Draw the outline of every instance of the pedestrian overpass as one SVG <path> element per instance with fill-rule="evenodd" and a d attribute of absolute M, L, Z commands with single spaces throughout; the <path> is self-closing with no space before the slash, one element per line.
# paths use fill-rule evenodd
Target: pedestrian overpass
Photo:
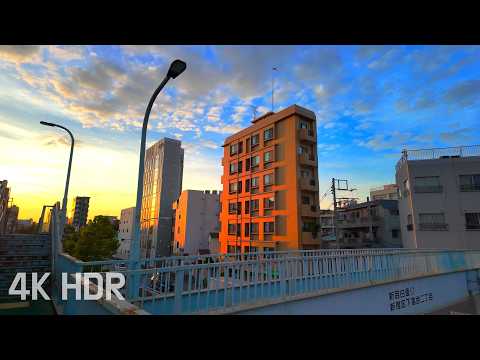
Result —
<path fill-rule="evenodd" d="M 173 315 L 206 314 L 210 315 L 231 314 L 395 314 L 428 314 L 468 307 L 468 313 L 477 313 L 479 309 L 480 275 L 480 251 L 470 250 L 343 249 L 238 254 L 225 254 L 149 259 L 142 260 L 140 266 L 134 266 L 127 260 L 118 260 L 83 262 L 58 251 L 60 239 L 58 206 L 52 211 L 52 297 L 58 314 L 106 314 Z M 68 300 L 61 300 L 61 273 L 68 273 L 72 282 L 75 273 L 99 272 L 105 277 L 108 272 L 119 272 L 125 275 L 126 285 L 122 291 L 125 300 L 102 298 L 98 300 L 74 300 L 74 290 L 69 290 Z M 89 282 L 91 293 L 96 293 L 99 284 Z"/>

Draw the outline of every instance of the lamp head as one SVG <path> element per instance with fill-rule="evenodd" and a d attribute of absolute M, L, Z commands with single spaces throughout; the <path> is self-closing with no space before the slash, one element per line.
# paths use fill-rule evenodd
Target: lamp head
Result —
<path fill-rule="evenodd" d="M 40 121 L 40 124 L 47 126 L 55 127 L 56 126 L 55 124 L 43 121 Z"/>
<path fill-rule="evenodd" d="M 177 59 L 171 63 L 167 76 L 174 79 L 180 75 L 182 73 L 183 73 L 186 68 L 186 64 L 184 61 Z"/>

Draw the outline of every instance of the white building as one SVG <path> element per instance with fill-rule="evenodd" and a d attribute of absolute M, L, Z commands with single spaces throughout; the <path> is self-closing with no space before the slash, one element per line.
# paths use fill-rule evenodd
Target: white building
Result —
<path fill-rule="evenodd" d="M 121 213 L 118 234 L 118 238 L 120 245 L 116 253 L 116 257 L 123 259 L 128 259 L 130 251 L 130 247 L 132 236 L 135 207 L 123 209 L 122 208 Z"/>
<path fill-rule="evenodd" d="M 173 203 L 172 207 L 174 211 L 174 221 L 172 229 L 173 235 L 173 254 L 176 255 L 186 254 L 193 255 L 206 252 L 210 249 L 209 242 L 209 238 L 211 238 L 211 233 L 219 233 L 220 193 L 214 190 L 210 194 L 210 191 L 185 190 L 181 194 L 178 200 Z"/>
<path fill-rule="evenodd" d="M 404 151 L 402 157 L 396 167 L 396 181 L 400 192 L 399 207 L 403 244 L 407 248 L 479 249 L 480 249 L 480 145 L 462 147 Z"/>

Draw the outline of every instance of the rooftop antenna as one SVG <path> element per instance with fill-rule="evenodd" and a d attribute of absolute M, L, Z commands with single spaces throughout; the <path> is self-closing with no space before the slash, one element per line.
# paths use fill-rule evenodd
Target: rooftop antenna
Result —
<path fill-rule="evenodd" d="M 270 111 L 274 112 L 274 71 L 278 71 L 277 67 L 272 67 L 272 110 Z"/>

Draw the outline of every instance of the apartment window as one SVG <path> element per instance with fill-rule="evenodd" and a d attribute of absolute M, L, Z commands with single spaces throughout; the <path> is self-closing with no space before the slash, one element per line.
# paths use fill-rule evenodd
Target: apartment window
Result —
<path fill-rule="evenodd" d="M 252 148 L 258 145 L 259 143 L 259 134 L 256 134 L 251 137 L 251 146 Z"/>
<path fill-rule="evenodd" d="M 270 234 L 274 233 L 274 222 L 264 222 L 264 234 Z"/>
<path fill-rule="evenodd" d="M 440 183 L 440 178 L 437 176 L 432 176 L 428 177 L 416 177 L 415 180 L 415 185 L 414 189 L 416 193 L 437 193 L 442 192 L 442 187 Z"/>
<path fill-rule="evenodd" d="M 244 226 L 244 236 L 249 236 L 250 232 L 250 223 L 245 223 Z"/>
<path fill-rule="evenodd" d="M 230 195 L 232 193 L 236 193 L 238 189 L 238 183 L 236 182 L 234 182 L 229 184 L 229 191 Z"/>
<path fill-rule="evenodd" d="M 243 151 L 243 142 L 239 142 L 238 145 L 238 152 L 240 155 Z"/>
<path fill-rule="evenodd" d="M 480 230 L 480 213 L 465 213 L 466 225 L 466 229 L 469 230 L 477 229 Z"/>
<path fill-rule="evenodd" d="M 232 202 L 230 203 L 229 204 L 229 214 L 235 214 L 237 211 L 237 204 L 236 202 Z"/>
<path fill-rule="evenodd" d="M 250 190 L 250 179 L 246 179 L 245 182 L 245 192 L 249 192 Z"/>
<path fill-rule="evenodd" d="M 242 191 L 242 181 L 238 181 L 237 185 L 238 191 L 238 193 L 241 193 Z"/>
<path fill-rule="evenodd" d="M 273 161 L 273 152 L 271 151 L 269 151 L 264 153 L 264 164 L 265 164 L 269 163 Z"/>
<path fill-rule="evenodd" d="M 251 234 L 258 234 L 258 223 L 251 223 Z"/>
<path fill-rule="evenodd" d="M 260 162 L 260 157 L 258 155 L 251 157 L 251 164 L 252 170 L 253 170 L 259 166 Z"/>
<path fill-rule="evenodd" d="M 250 201 L 248 200 L 246 201 L 245 202 L 245 214 L 248 214 L 250 211 Z"/>
<path fill-rule="evenodd" d="M 308 122 L 302 121 L 300 121 L 299 126 L 300 129 L 307 129 L 309 128 L 308 124 L 309 126 Z"/>
<path fill-rule="evenodd" d="M 268 186 L 273 184 L 274 180 L 273 178 L 273 174 L 268 174 L 264 175 L 264 186 Z"/>
<path fill-rule="evenodd" d="M 460 191 L 480 191 L 480 174 L 473 174 L 471 175 L 460 175 Z"/>
<path fill-rule="evenodd" d="M 299 172 L 301 173 L 301 177 L 304 178 L 308 178 L 312 176 L 312 175 L 311 171 L 306 169 L 303 169 Z"/>
<path fill-rule="evenodd" d="M 236 234 L 236 230 L 237 224 L 233 223 L 229 224 L 228 225 L 228 234 L 230 235 L 234 235 Z"/>
<path fill-rule="evenodd" d="M 448 230 L 447 224 L 445 222 L 445 218 L 444 213 L 423 213 L 419 214 L 419 226 L 420 230 Z"/>
<path fill-rule="evenodd" d="M 230 166 L 230 174 L 233 174 L 237 172 L 237 163 L 231 163 Z"/>
<path fill-rule="evenodd" d="M 242 204 L 241 202 L 237 202 L 237 214 L 240 215 L 241 215 Z"/>
<path fill-rule="evenodd" d="M 245 161 L 245 170 L 248 171 L 250 170 L 250 158 L 247 158 Z"/>
<path fill-rule="evenodd" d="M 230 155 L 234 155 L 238 153 L 238 144 L 239 143 L 230 145 Z"/>
<path fill-rule="evenodd" d="M 242 168 L 242 161 L 240 161 L 239 160 L 237 169 L 238 173 L 241 173 L 243 169 Z"/>
<path fill-rule="evenodd" d="M 314 232 L 316 229 L 316 223 L 312 221 L 305 221 L 303 222 L 302 223 L 302 232 Z"/>
<path fill-rule="evenodd" d="M 259 178 L 257 177 L 253 178 L 251 180 L 251 187 L 252 189 L 260 187 L 259 186 L 259 180 L 258 182 Z"/>
<path fill-rule="evenodd" d="M 392 238 L 398 238 L 399 236 L 399 230 L 397 229 L 392 229 Z"/>
<path fill-rule="evenodd" d="M 310 197 L 308 196 L 302 196 L 302 204 L 309 205 L 310 203 Z"/>
<path fill-rule="evenodd" d="M 269 128 L 264 131 L 264 141 L 268 141 L 272 139 L 273 139 L 273 128 Z"/>
<path fill-rule="evenodd" d="M 269 197 L 265 198 L 264 199 L 264 210 L 269 209 L 274 209 L 275 204 L 275 200 L 274 196 Z"/>

